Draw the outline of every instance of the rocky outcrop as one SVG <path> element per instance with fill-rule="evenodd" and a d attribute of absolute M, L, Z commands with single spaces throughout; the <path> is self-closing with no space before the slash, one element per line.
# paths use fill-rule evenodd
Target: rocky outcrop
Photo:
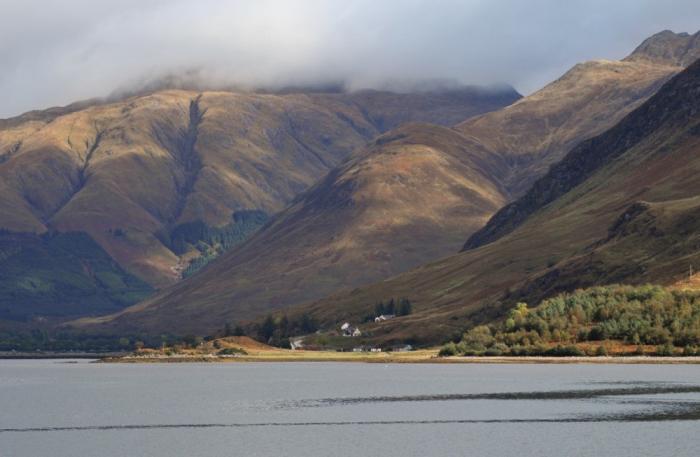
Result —
<path fill-rule="evenodd" d="M 651 63 L 687 67 L 700 57 L 700 31 L 692 35 L 685 33 L 675 33 L 669 30 L 665 30 L 650 37 L 640 44 L 624 61 L 635 62 L 649 62 Z"/>

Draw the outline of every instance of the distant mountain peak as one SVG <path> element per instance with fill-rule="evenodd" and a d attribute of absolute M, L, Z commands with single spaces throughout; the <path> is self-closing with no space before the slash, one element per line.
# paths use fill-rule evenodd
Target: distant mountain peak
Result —
<path fill-rule="evenodd" d="M 685 33 L 675 33 L 670 30 L 664 30 L 644 40 L 624 61 L 638 61 L 676 66 L 688 66 L 700 57 L 700 31 L 692 35 Z"/>

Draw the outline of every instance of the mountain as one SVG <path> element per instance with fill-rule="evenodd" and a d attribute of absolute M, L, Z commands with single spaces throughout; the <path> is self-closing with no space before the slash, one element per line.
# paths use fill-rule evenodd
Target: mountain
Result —
<path fill-rule="evenodd" d="M 391 131 L 329 173 L 327 178 L 301 197 L 244 245 L 234 250 L 199 275 L 118 316 L 100 320 L 116 327 L 202 333 L 214 330 L 221 322 L 247 319 L 273 309 L 315 300 L 335 291 L 371 283 L 458 251 L 465 237 L 480 227 L 498 208 L 521 193 L 524 187 L 546 171 L 549 163 L 562 157 L 569 147 L 584 137 L 608 128 L 650 96 L 663 82 L 681 69 L 680 65 L 626 62 L 593 62 L 578 65 L 557 81 L 503 109 L 472 118 L 451 129 L 415 125 Z M 364 303 L 365 308 L 392 296 L 383 296 Z M 329 306 L 337 316 L 347 315 L 339 306 Z M 416 291 L 405 290 L 401 296 L 414 296 Z"/>
<path fill-rule="evenodd" d="M 220 92 L 160 91 L 109 103 L 88 102 L 0 121 L 0 227 L 15 232 L 42 233 L 48 230 L 86 232 L 126 270 L 159 288 L 177 280 L 184 263 L 197 251 L 176 252 L 168 238 L 184 224 L 201 222 L 212 228 L 233 223 L 233 213 L 242 210 L 256 210 L 272 214 L 284 208 L 290 201 L 350 154 L 386 128 L 404 120 L 429 118 L 432 122 L 450 121 L 504 106 L 520 96 L 511 89 L 495 91 L 466 88 L 447 93 L 395 94 L 386 92 L 346 94 L 296 94 L 278 95 Z M 452 104 L 444 101 L 454 95 Z"/>
<path fill-rule="evenodd" d="M 700 55 L 700 32 L 693 35 L 663 31 L 647 39 L 627 57 L 621 61 L 599 60 L 576 65 L 560 78 L 536 92 L 503 109 L 469 119 L 457 126 L 461 133 L 476 139 L 493 152 L 501 155 L 512 164 L 510 172 L 504 179 L 504 184 L 515 197 L 520 196 L 552 165 L 560 161 L 570 149 L 581 141 L 601 133 L 613 125 L 655 93 L 662 84 Z"/>
<path fill-rule="evenodd" d="M 697 235 L 700 225 L 700 181 L 696 172 L 700 164 L 700 67 L 699 60 L 668 82 L 650 99 L 605 133 L 581 143 L 519 199 L 497 213 L 483 231 L 473 235 L 465 251 L 384 281 L 346 293 L 340 293 L 290 311 L 290 315 L 309 313 L 329 328 L 341 320 L 357 321 L 372 310 L 373 304 L 391 297 L 408 297 L 414 305 L 414 314 L 362 329 L 381 340 L 409 339 L 426 342 L 435 342 L 460 333 L 468 325 L 490 321 L 520 301 L 536 304 L 544 298 L 582 287 L 622 282 L 673 284 L 687 276 L 689 265 L 696 266 L 700 260 L 700 240 Z"/>
<path fill-rule="evenodd" d="M 624 60 L 632 62 L 646 62 L 658 64 L 675 65 L 688 66 L 700 58 L 700 32 L 692 35 L 685 33 L 675 33 L 669 30 L 665 30 L 647 39 L 639 46 Z"/>
<path fill-rule="evenodd" d="M 250 240 L 229 252 L 198 274 L 159 293 L 155 297 L 116 317 L 110 325 L 120 326 L 122 319 L 138 327 L 168 331 L 201 333 L 207 329 L 216 329 L 222 322 L 253 318 L 263 312 L 325 296 L 340 288 L 358 286 L 405 271 L 426 261 L 454 253 L 462 244 L 465 236 L 482 226 L 494 212 L 507 202 L 507 194 L 491 177 L 499 174 L 505 165 L 453 130 L 428 124 L 410 124 L 381 136 L 329 174 L 275 217 Z"/>

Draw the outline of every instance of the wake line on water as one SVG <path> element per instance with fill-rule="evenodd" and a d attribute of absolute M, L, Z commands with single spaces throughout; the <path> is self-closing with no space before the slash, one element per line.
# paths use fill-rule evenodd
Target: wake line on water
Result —
<path fill-rule="evenodd" d="M 620 399 L 620 403 L 634 403 L 658 406 L 652 409 L 629 413 L 555 418 L 494 419 L 397 420 L 357 421 L 225 423 L 175 424 L 137 424 L 46 427 L 0 428 L 0 433 L 87 431 L 115 431 L 169 429 L 253 428 L 258 427 L 309 427 L 332 426 L 411 425 L 477 424 L 560 423 L 623 422 L 694 421 L 700 420 L 700 401 L 624 401 Z M 471 394 L 444 394 L 432 395 L 334 398 L 303 400 L 283 403 L 281 407 L 311 407 L 383 402 L 405 402 L 467 400 L 562 400 L 595 399 L 610 397 L 689 393 L 700 393 L 700 385 L 649 385 L 645 383 L 634 387 L 554 391 L 514 392 Z"/>
<path fill-rule="evenodd" d="M 374 403 L 441 401 L 482 400 L 567 400 L 594 399 L 606 397 L 693 393 L 700 393 L 700 385 L 642 385 L 641 386 L 616 388 L 549 391 L 513 392 L 462 394 L 439 394 L 404 396 L 345 397 L 335 398 L 313 399 L 281 402 L 277 407 L 282 409 L 316 407 Z"/>
<path fill-rule="evenodd" d="M 556 418 L 502 419 L 456 419 L 434 420 L 399 420 L 353 421 L 309 422 L 269 422 L 247 423 L 213 423 L 191 424 L 141 424 L 50 427 L 0 428 L 0 433 L 47 432 L 151 430 L 158 429 L 200 429 L 233 428 L 280 427 L 358 426 L 397 425 L 501 424 L 572 423 L 619 422 L 695 421 L 700 420 L 700 403 L 673 403 L 673 409 L 663 411 L 646 411 L 626 414 Z"/>

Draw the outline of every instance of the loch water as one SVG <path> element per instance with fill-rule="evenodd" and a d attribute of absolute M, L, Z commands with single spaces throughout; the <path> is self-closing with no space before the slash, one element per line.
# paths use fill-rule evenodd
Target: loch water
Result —
<path fill-rule="evenodd" d="M 1 360 L 0 365 L 0 457 L 151 456 L 383 456 L 602 456 L 696 456 L 700 450 L 700 365 L 529 364 L 238 363 L 148 364 L 109 364 L 60 360 Z"/>

